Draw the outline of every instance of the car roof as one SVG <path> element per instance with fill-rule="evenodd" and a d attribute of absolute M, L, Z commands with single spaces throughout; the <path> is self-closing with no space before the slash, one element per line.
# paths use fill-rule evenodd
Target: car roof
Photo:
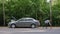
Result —
<path fill-rule="evenodd" d="M 20 18 L 23 19 L 35 19 L 33 18 Z"/>

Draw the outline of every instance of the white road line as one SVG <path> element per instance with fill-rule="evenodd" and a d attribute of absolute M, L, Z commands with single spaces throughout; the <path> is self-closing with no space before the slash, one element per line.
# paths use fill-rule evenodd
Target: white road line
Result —
<path fill-rule="evenodd" d="M 4 32 L 2 33 L 7 32 L 47 32 L 44 30 L 36 30 L 32 31 L 33 30 L 29 31 L 0 31 L 0 32 Z"/>

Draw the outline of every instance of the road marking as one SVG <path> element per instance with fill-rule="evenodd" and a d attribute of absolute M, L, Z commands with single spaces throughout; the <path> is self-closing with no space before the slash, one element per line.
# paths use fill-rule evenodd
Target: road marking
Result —
<path fill-rule="evenodd" d="M 32 30 L 28 31 L 0 31 L 0 32 L 4 32 L 2 33 L 7 32 L 47 32 L 44 30 Z"/>

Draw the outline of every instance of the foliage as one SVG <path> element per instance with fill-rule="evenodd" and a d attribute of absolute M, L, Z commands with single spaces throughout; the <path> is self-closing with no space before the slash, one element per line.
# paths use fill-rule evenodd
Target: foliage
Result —
<path fill-rule="evenodd" d="M 43 24 L 44 26 L 44 20 L 50 17 L 50 8 L 49 3 L 46 2 L 46 0 L 4 0 L 4 5 L 5 13 L 5 17 L 6 23 L 5 21 L 6 24 L 10 21 L 12 16 L 13 16 L 17 19 L 19 19 L 23 17 L 31 17 L 36 19 L 40 21 L 42 27 Z M 52 6 L 52 11 L 53 15 L 52 13 L 53 20 L 53 24 L 52 22 L 53 26 L 58 26 L 60 23 L 59 24 L 60 20 L 59 22 L 60 18 L 60 1 L 54 2 L 57 4 L 53 5 Z M 3 1 L 1 0 L 0 1 L 0 24 L 3 24 L 3 5 L 2 7 L 3 3 L 2 5 Z M 54 3 L 53 2 L 53 4 L 54 4 Z"/>

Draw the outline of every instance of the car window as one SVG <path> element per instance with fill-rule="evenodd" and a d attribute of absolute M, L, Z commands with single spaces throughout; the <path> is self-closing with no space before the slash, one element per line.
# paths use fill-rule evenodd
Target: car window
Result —
<path fill-rule="evenodd" d="M 29 19 L 31 18 L 27 19 L 29 18 L 23 18 L 18 20 L 19 21 L 34 21 L 36 19 Z"/>
<path fill-rule="evenodd" d="M 20 19 L 22 20 L 18 20 L 21 21 L 25 21 L 25 19 Z"/>
<path fill-rule="evenodd" d="M 34 21 L 31 19 L 25 19 L 25 21 Z"/>
<path fill-rule="evenodd" d="M 25 21 L 25 19 L 20 19 L 17 21 Z"/>

